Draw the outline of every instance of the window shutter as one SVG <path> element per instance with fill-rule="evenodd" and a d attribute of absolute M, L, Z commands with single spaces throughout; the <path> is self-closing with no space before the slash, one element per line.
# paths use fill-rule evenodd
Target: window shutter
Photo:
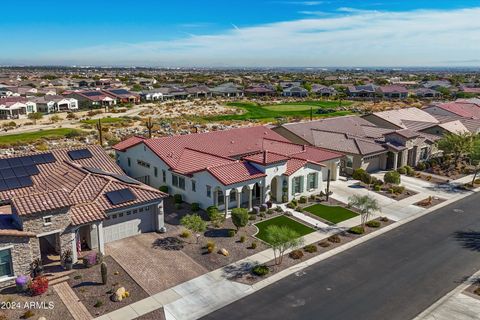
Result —
<path fill-rule="evenodd" d="M 318 179 L 319 181 L 318 176 L 318 172 L 314 174 L 314 188 L 317 189 L 318 189 Z"/>
<path fill-rule="evenodd" d="M 304 176 L 301 176 L 300 179 L 300 193 L 303 193 L 304 191 Z"/>

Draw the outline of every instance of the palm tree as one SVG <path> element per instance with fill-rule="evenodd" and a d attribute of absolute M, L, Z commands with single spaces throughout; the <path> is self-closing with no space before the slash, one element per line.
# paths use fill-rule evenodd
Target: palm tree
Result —
<path fill-rule="evenodd" d="M 360 211 L 362 228 L 365 228 L 366 223 L 368 222 L 372 213 L 380 210 L 380 208 L 377 200 L 372 197 L 368 195 L 361 196 L 359 195 L 354 195 L 349 198 L 349 205 L 356 208 Z"/>

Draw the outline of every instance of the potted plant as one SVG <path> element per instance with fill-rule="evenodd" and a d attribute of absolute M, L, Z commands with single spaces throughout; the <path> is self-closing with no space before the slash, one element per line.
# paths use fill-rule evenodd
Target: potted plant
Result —
<path fill-rule="evenodd" d="M 44 271 L 42 262 L 40 258 L 36 258 L 38 259 L 33 260 L 31 264 L 30 265 L 30 270 L 32 274 L 32 278 L 38 277 L 43 275 Z"/>
<path fill-rule="evenodd" d="M 63 267 L 67 270 L 71 270 L 73 267 L 73 255 L 72 250 L 68 249 L 62 253 L 62 259 Z"/>
<path fill-rule="evenodd" d="M 19 275 L 15 280 L 17 292 L 21 293 L 27 291 L 30 280 L 30 277 L 29 277 L 25 275 Z"/>

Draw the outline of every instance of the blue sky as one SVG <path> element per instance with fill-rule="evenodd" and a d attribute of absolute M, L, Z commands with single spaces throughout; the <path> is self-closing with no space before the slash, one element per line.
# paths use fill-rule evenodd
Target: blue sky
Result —
<path fill-rule="evenodd" d="M 177 66 L 409 66 L 480 65 L 480 1 L 444 0 L 361 0 L 353 1 L 333 0 L 315 1 L 277 0 L 199 1 L 105 0 L 99 1 L 85 0 L 80 2 L 24 0 L 20 5 L 12 1 L 3 3 L 0 25 L 4 39 L 0 57 L 0 64 L 131 65 Z"/>

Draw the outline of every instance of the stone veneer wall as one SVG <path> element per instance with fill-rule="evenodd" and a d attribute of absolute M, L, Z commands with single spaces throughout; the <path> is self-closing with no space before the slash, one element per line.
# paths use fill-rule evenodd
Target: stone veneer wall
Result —
<path fill-rule="evenodd" d="M 15 276 L 22 275 L 28 275 L 30 272 L 30 263 L 34 260 L 35 256 L 35 252 L 39 252 L 39 243 L 38 238 L 34 237 L 18 236 L 0 236 L 0 248 L 6 248 L 10 247 L 12 258 L 13 272 Z M 8 286 L 14 284 L 14 279 L 6 281 L 0 281 L 0 288 Z"/>

